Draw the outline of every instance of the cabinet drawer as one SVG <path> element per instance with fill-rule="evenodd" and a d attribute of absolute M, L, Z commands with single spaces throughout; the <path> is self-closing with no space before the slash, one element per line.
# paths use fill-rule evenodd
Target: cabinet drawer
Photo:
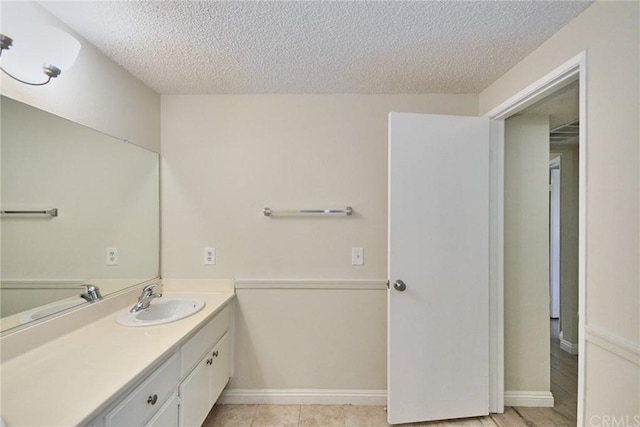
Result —
<path fill-rule="evenodd" d="M 162 405 L 168 396 L 172 394 L 178 381 L 180 373 L 179 359 L 177 353 L 175 353 L 149 376 L 145 381 L 132 392 L 112 411 L 106 416 L 105 423 L 107 427 L 116 426 L 136 426 L 143 425 Z"/>
<path fill-rule="evenodd" d="M 231 311 L 231 306 L 228 305 L 186 343 L 182 347 L 182 377 L 185 377 L 202 358 L 206 351 L 210 349 L 212 345 L 220 339 L 229 328 Z"/>

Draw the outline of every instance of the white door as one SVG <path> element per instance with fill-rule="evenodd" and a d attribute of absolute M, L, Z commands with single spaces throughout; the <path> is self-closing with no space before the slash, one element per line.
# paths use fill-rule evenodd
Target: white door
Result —
<path fill-rule="evenodd" d="M 489 412 L 489 164 L 490 122 L 488 118 L 391 113 L 389 119 L 389 273 L 390 287 L 388 294 L 388 419 L 390 424 L 485 415 Z"/>

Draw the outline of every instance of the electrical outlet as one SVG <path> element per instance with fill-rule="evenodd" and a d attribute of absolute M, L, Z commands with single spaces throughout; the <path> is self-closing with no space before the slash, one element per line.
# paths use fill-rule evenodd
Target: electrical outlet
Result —
<path fill-rule="evenodd" d="M 364 264 L 364 259 L 363 248 L 359 247 L 354 247 L 356 248 L 352 248 L 352 259 L 351 261 L 353 266 L 360 266 Z"/>
<path fill-rule="evenodd" d="M 118 265 L 119 261 L 119 257 L 118 248 L 107 248 L 106 251 L 106 264 L 109 265 Z"/>
<path fill-rule="evenodd" d="M 216 249 L 212 247 L 205 247 L 204 250 L 204 265 L 215 265 L 216 263 Z"/>

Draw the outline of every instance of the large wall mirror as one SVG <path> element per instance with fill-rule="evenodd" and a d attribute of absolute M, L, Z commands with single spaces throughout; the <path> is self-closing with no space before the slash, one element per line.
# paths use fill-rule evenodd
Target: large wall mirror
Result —
<path fill-rule="evenodd" d="M 0 173 L 1 181 L 0 208 L 3 212 L 0 218 L 1 261 L 0 278 L 0 307 L 2 332 L 88 302 L 81 297 L 86 284 L 97 285 L 104 296 L 159 276 L 159 158 L 158 154 L 3 96 L 0 100 Z"/>

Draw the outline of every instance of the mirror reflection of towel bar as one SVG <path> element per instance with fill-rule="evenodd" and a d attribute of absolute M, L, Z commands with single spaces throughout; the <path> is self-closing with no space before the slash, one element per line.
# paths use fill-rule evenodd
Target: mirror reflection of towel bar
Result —
<path fill-rule="evenodd" d="M 274 211 L 268 207 L 263 208 L 263 212 L 264 216 L 270 216 L 273 214 L 284 214 L 288 215 L 295 214 L 341 214 L 352 215 L 353 211 L 353 207 L 347 206 L 344 210 L 326 209 L 306 209 L 294 211 Z"/>
<path fill-rule="evenodd" d="M 58 217 L 58 208 L 54 208 L 49 210 L 4 210 L 0 211 L 1 214 L 6 215 L 37 215 L 35 214 L 44 215 L 49 215 L 52 217 Z"/>

